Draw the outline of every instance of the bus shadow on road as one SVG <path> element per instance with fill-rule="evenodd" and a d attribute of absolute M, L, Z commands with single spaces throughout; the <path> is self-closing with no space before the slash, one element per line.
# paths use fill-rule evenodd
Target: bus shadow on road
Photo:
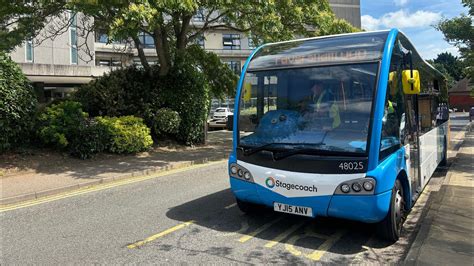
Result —
<path fill-rule="evenodd" d="M 182 222 L 194 221 L 195 224 L 212 230 L 216 238 L 226 237 L 226 243 L 235 243 L 239 242 L 244 244 L 248 242 L 263 240 L 262 247 L 269 247 L 278 246 L 290 255 L 309 258 L 316 258 L 328 251 L 334 255 L 340 263 L 349 263 L 354 255 L 366 250 L 366 245 L 376 248 L 383 248 L 391 244 L 383 241 L 367 241 L 373 237 L 375 229 L 374 225 L 339 219 L 323 217 L 318 217 L 314 219 L 277 213 L 270 209 L 262 208 L 262 212 L 257 215 L 248 215 L 241 212 L 235 204 L 235 200 L 229 188 L 185 203 L 171 208 L 166 214 L 168 218 Z"/>

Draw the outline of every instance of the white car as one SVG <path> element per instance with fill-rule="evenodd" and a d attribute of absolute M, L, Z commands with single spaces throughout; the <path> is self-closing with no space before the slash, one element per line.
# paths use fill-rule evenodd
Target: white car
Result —
<path fill-rule="evenodd" d="M 220 107 L 215 110 L 212 117 L 208 122 L 208 127 L 211 128 L 225 128 L 227 124 L 228 117 L 229 115 L 233 115 L 233 112 L 228 108 L 224 108 Z"/>

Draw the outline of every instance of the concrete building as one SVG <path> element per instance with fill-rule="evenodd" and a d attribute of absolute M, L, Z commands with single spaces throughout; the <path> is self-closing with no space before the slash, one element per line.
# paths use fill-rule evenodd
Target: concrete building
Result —
<path fill-rule="evenodd" d="M 80 14 L 72 17 L 73 21 L 72 25 L 63 31 L 53 39 L 42 38 L 40 45 L 36 40 L 27 41 L 21 46 L 15 49 L 11 54 L 12 59 L 20 65 L 23 71 L 35 86 L 39 96 L 45 100 L 63 97 L 70 93 L 74 87 L 87 83 L 93 79 L 113 69 L 135 64 L 140 64 L 136 49 L 124 43 L 108 43 L 108 37 L 104 32 L 98 31 L 88 35 L 80 34 L 81 25 L 85 23 L 93 23 L 93 20 L 87 18 Z M 246 59 L 254 48 L 252 41 L 244 34 L 231 30 L 223 29 L 208 31 L 198 42 L 202 47 L 219 55 L 226 64 L 238 74 Z M 355 26 L 360 28 L 360 0 L 329 0 L 330 5 L 337 17 L 345 19 Z M 152 37 L 145 34 L 140 35 L 148 61 L 152 64 L 158 62 Z M 71 19 L 71 13 L 66 13 L 48 23 L 37 39 L 47 35 L 48 28 L 55 24 L 61 24 L 60 20 Z M 198 27 L 202 19 L 197 16 L 193 19 L 193 24 Z"/>

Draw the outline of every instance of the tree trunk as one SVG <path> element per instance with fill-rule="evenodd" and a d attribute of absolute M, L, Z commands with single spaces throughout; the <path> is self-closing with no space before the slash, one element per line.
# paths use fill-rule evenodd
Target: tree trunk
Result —
<path fill-rule="evenodd" d="M 187 36 L 190 20 L 191 22 L 192 16 L 188 15 L 184 15 L 186 16 L 183 16 L 181 25 L 175 34 L 176 34 L 176 40 L 177 38 L 176 46 L 177 50 L 179 53 L 184 51 L 186 47 L 188 40 L 187 41 Z"/>
<path fill-rule="evenodd" d="M 170 68 L 170 64 L 169 47 L 166 35 L 166 32 L 159 29 L 155 29 L 154 32 L 154 36 L 155 48 L 158 58 L 160 66 L 159 75 L 160 76 L 166 76 L 169 72 Z"/>
<path fill-rule="evenodd" d="M 148 72 L 151 70 L 148 62 L 140 42 L 137 36 L 133 37 L 134 44 L 137 49 L 138 53 L 138 58 L 139 56 L 140 61 L 146 72 Z"/>

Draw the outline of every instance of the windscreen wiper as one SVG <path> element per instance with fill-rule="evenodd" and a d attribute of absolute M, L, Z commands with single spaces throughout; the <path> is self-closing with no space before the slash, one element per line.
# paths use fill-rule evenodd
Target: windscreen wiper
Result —
<path fill-rule="evenodd" d="M 247 148 L 242 147 L 244 152 L 244 156 L 248 156 L 260 151 L 264 150 L 268 150 L 272 152 L 273 154 L 273 150 L 269 150 L 268 147 L 273 146 L 271 145 L 282 144 L 284 145 L 286 143 L 268 143 L 260 146 L 255 147 L 251 147 Z"/>
<path fill-rule="evenodd" d="M 366 155 L 357 152 L 339 151 L 324 149 L 319 149 L 305 148 L 303 149 L 294 149 L 287 151 L 274 154 L 273 153 L 273 158 L 275 161 L 279 160 L 298 154 L 320 155 L 337 156 L 344 156 L 359 157 L 363 157 Z"/>

